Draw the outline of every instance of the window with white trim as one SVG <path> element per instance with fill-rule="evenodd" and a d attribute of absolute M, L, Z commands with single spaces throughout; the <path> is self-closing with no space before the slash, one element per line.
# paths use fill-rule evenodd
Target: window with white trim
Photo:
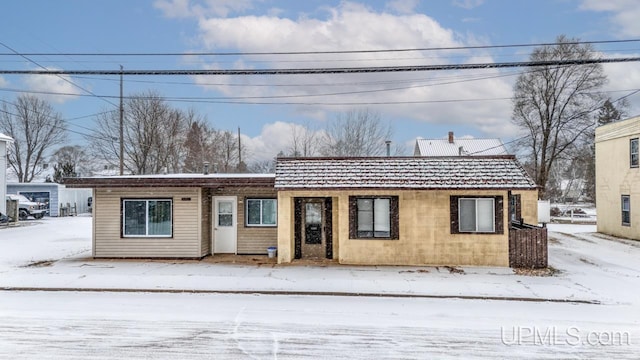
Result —
<path fill-rule="evenodd" d="M 640 163 L 639 154 L 639 138 L 635 138 L 630 140 L 630 167 L 639 167 Z"/>
<path fill-rule="evenodd" d="M 630 195 L 622 195 L 621 200 L 621 211 L 622 225 L 625 226 L 630 226 Z"/>
<path fill-rule="evenodd" d="M 494 212 L 495 206 L 493 198 L 459 198 L 459 232 L 495 232 L 495 214 Z"/>
<path fill-rule="evenodd" d="M 277 199 L 246 199 L 246 213 L 245 217 L 247 226 L 277 226 Z"/>
<path fill-rule="evenodd" d="M 172 199 L 122 199 L 122 231 L 123 237 L 172 237 Z"/>

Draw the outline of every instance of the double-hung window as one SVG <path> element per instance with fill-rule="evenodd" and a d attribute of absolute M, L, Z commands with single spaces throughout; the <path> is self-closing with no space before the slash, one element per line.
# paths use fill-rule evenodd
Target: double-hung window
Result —
<path fill-rule="evenodd" d="M 277 199 L 246 199 L 246 226 L 277 226 Z"/>
<path fill-rule="evenodd" d="M 639 152 L 639 138 L 635 138 L 630 140 L 630 167 L 639 167 L 640 163 Z"/>
<path fill-rule="evenodd" d="M 172 199 L 122 199 L 122 232 L 124 237 L 172 237 Z"/>
<path fill-rule="evenodd" d="M 361 239 L 398 239 L 398 224 L 399 220 L 398 209 L 398 196 L 380 197 L 350 197 L 350 238 Z"/>
<path fill-rule="evenodd" d="M 631 222 L 630 221 L 630 196 L 628 195 L 622 195 L 621 200 L 621 211 L 622 225 L 625 226 L 630 226 Z"/>

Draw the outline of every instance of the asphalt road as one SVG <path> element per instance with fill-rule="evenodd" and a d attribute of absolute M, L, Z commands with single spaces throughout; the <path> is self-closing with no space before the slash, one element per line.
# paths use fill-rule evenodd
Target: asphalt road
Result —
<path fill-rule="evenodd" d="M 0 359 L 332 359 L 396 359 L 463 358 L 467 359 L 524 358 L 536 359 L 589 358 L 635 359 L 640 353 L 640 327 L 629 311 L 638 311 L 621 305 L 601 305 L 446 299 L 408 299 L 352 297 L 196 294 L 41 292 L 0 291 Z"/>

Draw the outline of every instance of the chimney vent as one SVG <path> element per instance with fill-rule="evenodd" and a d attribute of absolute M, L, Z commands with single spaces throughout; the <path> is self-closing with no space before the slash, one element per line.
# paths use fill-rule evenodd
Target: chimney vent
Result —
<path fill-rule="evenodd" d="M 453 131 L 449 131 L 448 134 L 448 142 L 451 144 L 455 143 L 454 142 L 454 133 Z"/>
<path fill-rule="evenodd" d="M 209 162 L 207 161 L 205 161 L 204 164 L 203 174 L 206 175 L 210 174 L 209 173 Z"/>
<path fill-rule="evenodd" d="M 386 156 L 389 157 L 391 156 L 391 150 L 390 146 L 392 142 L 390 140 L 386 140 L 388 141 L 385 141 L 386 147 Z"/>

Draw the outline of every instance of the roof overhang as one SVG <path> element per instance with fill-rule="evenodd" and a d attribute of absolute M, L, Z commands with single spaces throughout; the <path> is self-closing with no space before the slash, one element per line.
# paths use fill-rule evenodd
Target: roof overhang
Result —
<path fill-rule="evenodd" d="M 252 174 L 255 176 L 236 176 L 230 175 L 220 176 L 212 175 L 180 176 L 165 175 L 163 176 L 121 176 L 99 177 L 73 178 L 65 178 L 64 186 L 75 188 L 125 188 L 176 187 L 204 187 L 208 188 L 223 187 L 273 187 L 275 182 L 275 175 Z"/>

